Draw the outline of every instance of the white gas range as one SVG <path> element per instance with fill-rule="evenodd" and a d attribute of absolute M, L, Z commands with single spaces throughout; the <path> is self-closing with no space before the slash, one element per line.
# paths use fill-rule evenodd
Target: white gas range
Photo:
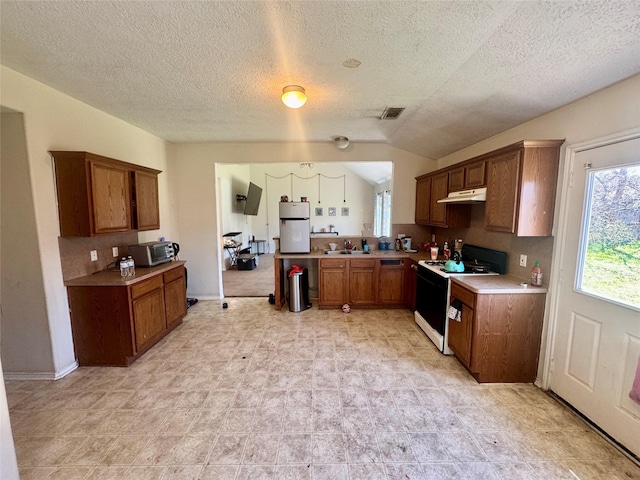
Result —
<path fill-rule="evenodd" d="M 507 253 L 503 252 L 465 244 L 462 251 L 462 257 L 465 268 L 465 272 L 447 272 L 444 267 L 445 261 L 419 261 L 417 273 L 415 321 L 441 352 L 447 355 L 453 354 L 448 345 L 448 323 L 447 312 L 450 302 L 450 277 L 454 276 L 485 275 L 497 275 L 506 273 L 507 259 Z"/>

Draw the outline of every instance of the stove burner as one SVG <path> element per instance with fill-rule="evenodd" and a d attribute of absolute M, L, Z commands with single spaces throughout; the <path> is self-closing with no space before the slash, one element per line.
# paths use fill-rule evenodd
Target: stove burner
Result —
<path fill-rule="evenodd" d="M 437 266 L 441 266 L 445 264 L 447 262 L 439 260 L 434 261 L 430 260 L 431 261 L 426 261 L 424 262 L 428 265 Z"/>

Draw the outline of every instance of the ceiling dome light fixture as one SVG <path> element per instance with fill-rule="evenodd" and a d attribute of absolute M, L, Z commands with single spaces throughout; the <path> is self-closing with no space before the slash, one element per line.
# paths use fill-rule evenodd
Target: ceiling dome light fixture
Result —
<path fill-rule="evenodd" d="M 287 107 L 295 109 L 302 107 L 306 103 L 307 99 L 306 93 L 304 88 L 300 86 L 294 85 L 290 85 L 283 88 L 282 101 Z"/>
<path fill-rule="evenodd" d="M 334 143 L 337 148 L 343 150 L 341 149 L 346 149 L 349 145 L 349 140 L 347 137 L 343 136 L 339 136 L 334 139 Z"/>

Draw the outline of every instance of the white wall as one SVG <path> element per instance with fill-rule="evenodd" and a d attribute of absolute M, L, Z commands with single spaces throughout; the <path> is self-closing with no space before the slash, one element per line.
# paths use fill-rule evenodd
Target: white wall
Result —
<path fill-rule="evenodd" d="M 285 163 L 271 164 L 251 164 L 251 182 L 263 188 L 263 192 L 258 216 L 252 218 L 253 233 L 257 238 L 269 241 L 271 252 L 275 248 L 273 237 L 279 236 L 279 215 L 278 207 L 281 195 L 287 195 L 290 201 L 300 201 L 302 196 L 306 196 L 310 203 L 311 213 L 311 226 L 318 231 L 322 228 L 329 230 L 330 223 L 340 235 L 360 235 L 363 222 L 371 223 L 373 218 L 373 186 L 340 163 L 315 163 L 312 171 L 307 168 L 301 169 L 298 164 Z M 336 207 L 336 216 L 328 216 L 328 207 Z M 349 216 L 342 216 L 341 207 L 349 207 Z M 316 207 L 322 207 L 322 216 L 316 216 Z"/>
<path fill-rule="evenodd" d="M 1 113 L 1 149 L 0 160 L 2 172 L 2 197 L 0 238 L 2 245 L 0 276 L 2 280 L 2 314 L 0 350 L 6 372 L 50 372 L 54 370 L 52 347 L 47 319 L 47 307 L 45 299 L 45 291 L 38 240 L 33 199 L 33 192 L 29 170 L 23 113 Z"/>
<path fill-rule="evenodd" d="M 394 178 L 393 223 L 413 223 L 415 204 L 415 177 L 437 168 L 434 161 L 379 143 L 360 144 L 354 141 L 346 151 L 337 150 L 332 143 L 227 143 L 169 144 L 168 149 L 172 187 L 176 197 L 177 214 L 181 243 L 181 259 L 197 259 L 197 264 L 190 264 L 188 295 L 201 298 L 220 298 L 221 277 L 220 272 L 221 259 L 219 254 L 222 230 L 216 225 L 217 193 L 215 163 L 254 164 L 293 163 L 297 169 L 300 162 L 314 162 L 393 161 Z"/>
<path fill-rule="evenodd" d="M 75 360 L 70 327 L 66 290 L 63 284 L 58 245 L 59 227 L 50 150 L 74 150 L 87 151 L 165 171 L 167 170 L 165 142 L 152 135 L 14 71 L 2 66 L 0 72 L 2 106 L 24 114 L 28 166 L 32 192 L 41 275 L 34 274 L 28 281 L 43 284 L 44 296 L 33 301 L 44 301 L 47 312 L 32 320 L 35 329 L 31 332 L 32 340 L 18 357 L 11 360 L 12 365 L 29 365 L 30 372 L 20 371 L 35 377 L 57 378 L 74 368 Z M 170 192 L 168 175 L 162 173 L 159 178 L 160 214 L 162 230 L 140 234 L 141 241 L 162 236 L 178 241 L 177 233 L 170 210 L 173 203 Z M 51 353 L 36 365 L 30 359 L 38 350 L 44 337 L 50 345 Z M 28 205 L 12 204 L 11 208 L 33 215 Z M 11 377 L 11 372 L 5 362 L 5 377 Z"/>
<path fill-rule="evenodd" d="M 232 232 L 242 232 L 242 235 L 229 239 L 235 241 L 239 241 L 243 243 L 243 247 L 248 247 L 252 233 L 251 222 L 251 217 L 244 215 L 244 211 L 245 201 L 236 201 L 236 195 L 246 195 L 247 193 L 251 174 L 249 165 L 225 164 L 218 164 L 216 169 L 217 175 L 217 183 L 219 187 L 219 219 L 221 226 L 221 235 Z M 230 256 L 223 252 L 224 259 L 223 266 L 225 270 L 230 267 Z"/>
<path fill-rule="evenodd" d="M 0 362 L 0 464 L 0 478 L 10 480 L 19 480 L 19 474 L 9 414 L 9 409 L 4 380 L 3 369 L 1 359 Z M 3 166 L 2 157 L 7 144 L 4 129 L 0 129 L 1 136 L 0 145 L 3 150 L 0 154 L 0 165 Z M 2 114 L 0 125 L 4 125 L 5 120 L 9 121 L 13 120 L 16 114 Z M 0 272 L 2 268 L 2 242 L 0 242 Z M 0 304 L 0 327 L 3 323 L 3 309 Z M 0 215 L 0 230 L 4 223 L 4 217 Z M 23 120 L 19 114 L 19 122 L 23 132 Z M 0 298 L 3 291 L 1 287 L 2 283 L 0 274 Z M 4 190 L 0 187 L 0 200 Z M 0 185 L 4 176 L 0 175 Z M 0 328 L 0 345 L 1 343 L 1 330 Z M 22 140 L 24 143 L 24 135 L 22 135 Z"/>

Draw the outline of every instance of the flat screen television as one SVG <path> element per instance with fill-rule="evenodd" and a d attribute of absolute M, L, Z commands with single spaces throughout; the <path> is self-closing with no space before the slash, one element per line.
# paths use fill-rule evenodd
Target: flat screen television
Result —
<path fill-rule="evenodd" d="M 250 182 L 248 192 L 246 198 L 246 202 L 244 212 L 245 215 L 257 215 L 258 213 L 262 191 L 262 188 Z"/>

